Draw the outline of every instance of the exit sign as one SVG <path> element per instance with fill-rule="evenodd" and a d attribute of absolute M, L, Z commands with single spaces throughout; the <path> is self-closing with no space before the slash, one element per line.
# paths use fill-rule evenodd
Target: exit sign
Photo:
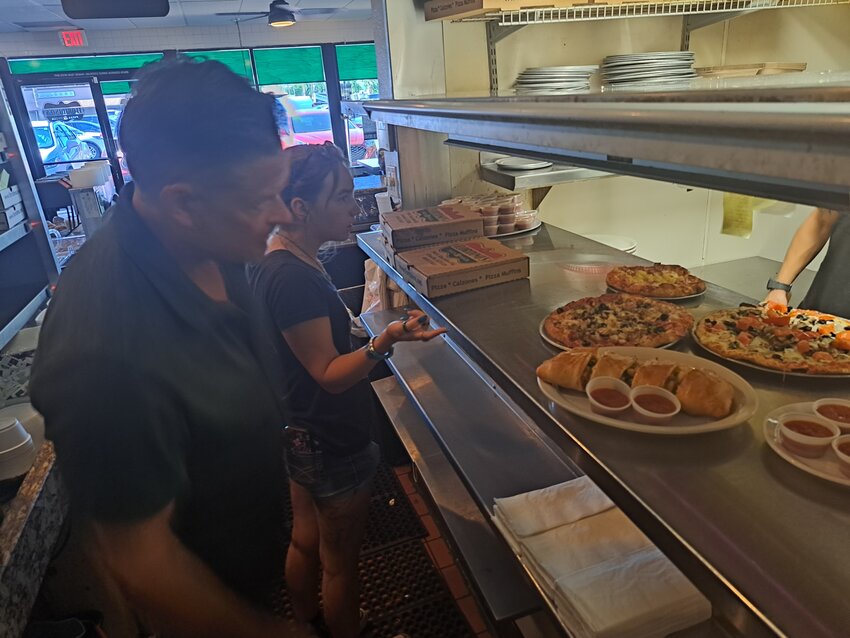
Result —
<path fill-rule="evenodd" d="M 59 34 L 63 45 L 70 48 L 83 47 L 87 46 L 87 41 L 84 30 L 75 30 L 73 31 L 61 31 Z"/>

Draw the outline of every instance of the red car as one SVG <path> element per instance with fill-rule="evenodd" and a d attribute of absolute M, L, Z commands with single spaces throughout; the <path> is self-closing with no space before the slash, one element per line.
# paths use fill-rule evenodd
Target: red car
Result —
<path fill-rule="evenodd" d="M 290 125 L 290 130 L 296 144 L 320 144 L 328 141 L 333 142 L 333 137 L 331 126 L 330 114 L 328 110 L 318 109 L 298 110 L 296 114 L 287 118 Z M 349 141 L 351 148 L 364 147 L 364 134 L 362 129 L 348 119 Z"/>

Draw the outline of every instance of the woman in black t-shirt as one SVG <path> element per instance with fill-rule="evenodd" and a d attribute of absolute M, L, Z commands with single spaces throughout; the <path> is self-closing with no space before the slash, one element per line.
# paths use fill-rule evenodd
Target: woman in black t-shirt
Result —
<path fill-rule="evenodd" d="M 320 567 L 325 622 L 332 638 L 355 638 L 360 632 L 366 616 L 358 608 L 358 555 L 364 532 L 373 475 L 379 462 L 379 449 L 369 436 L 373 405 L 367 375 L 377 361 L 390 357 L 394 344 L 401 341 L 427 341 L 444 331 L 428 329 L 426 315 L 412 310 L 405 320 L 393 322 L 366 347 L 352 351 L 350 339 L 350 316 L 316 254 L 325 242 L 348 238 L 354 217 L 360 212 L 353 195 L 353 183 L 343 153 L 329 142 L 319 146 L 305 145 L 286 149 L 291 173 L 282 198 L 292 211 L 293 223 L 277 229 L 269 241 L 269 251 L 253 275 L 254 288 L 274 337 L 277 358 L 282 364 L 285 381 L 282 395 L 287 417 L 287 459 L 294 519 L 292 539 L 286 562 L 287 583 L 297 618 L 315 623 L 319 617 L 318 584 Z"/>

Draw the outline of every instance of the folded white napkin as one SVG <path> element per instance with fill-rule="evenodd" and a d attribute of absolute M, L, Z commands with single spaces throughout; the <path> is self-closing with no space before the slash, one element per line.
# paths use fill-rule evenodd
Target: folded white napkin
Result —
<path fill-rule="evenodd" d="M 652 546 L 651 542 L 617 507 L 569 524 L 521 540 L 522 555 L 528 558 L 530 563 L 538 567 L 548 585 L 554 589 L 555 581 L 590 566 Z"/>
<path fill-rule="evenodd" d="M 583 476 L 564 483 L 506 498 L 495 499 L 494 512 L 517 539 L 520 539 L 577 521 L 612 508 L 614 504 L 588 477 Z"/>
<path fill-rule="evenodd" d="M 556 598 L 563 607 L 559 608 L 569 625 L 596 638 L 660 638 L 707 620 L 711 615 L 711 604 L 656 547 L 648 547 L 591 566 L 558 579 L 556 583 Z"/>

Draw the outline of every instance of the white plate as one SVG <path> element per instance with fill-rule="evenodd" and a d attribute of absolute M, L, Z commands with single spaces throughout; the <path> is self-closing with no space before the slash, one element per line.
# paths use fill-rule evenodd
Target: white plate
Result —
<path fill-rule="evenodd" d="M 664 425 L 649 425 L 630 420 L 629 413 L 623 418 L 615 418 L 598 414 L 592 411 L 586 393 L 562 389 L 538 379 L 538 384 L 546 397 L 573 414 L 601 424 L 621 429 L 646 433 L 666 435 L 692 435 L 732 428 L 752 418 L 758 407 L 758 399 L 752 387 L 746 380 L 723 366 L 690 354 L 673 351 L 660 352 L 656 349 L 635 347 L 600 348 L 600 352 L 609 351 L 628 356 L 633 356 L 640 361 L 663 359 L 682 365 L 711 371 L 730 383 L 735 390 L 734 404 L 735 408 L 732 414 L 722 419 L 714 420 L 707 417 L 696 417 L 680 414 Z"/>
<path fill-rule="evenodd" d="M 552 167 L 553 163 L 549 162 L 516 157 L 506 157 L 504 158 L 500 158 L 495 161 L 495 164 L 504 169 L 514 171 L 520 171 L 535 170 Z"/>
<path fill-rule="evenodd" d="M 608 234 L 591 234 L 583 235 L 588 239 L 589 239 L 627 253 L 633 253 L 637 248 L 637 242 L 633 239 L 628 237 Z"/>
<path fill-rule="evenodd" d="M 579 65 L 571 66 L 554 66 L 532 67 L 526 68 L 523 73 L 548 72 L 570 72 L 591 74 L 598 69 L 598 65 Z"/>
<path fill-rule="evenodd" d="M 850 374 L 812 374 L 801 372 L 788 372 L 765 367 L 749 362 L 723 356 L 715 352 L 701 343 L 696 333 L 696 325 L 697 321 L 692 329 L 691 334 L 695 343 L 705 351 L 718 358 L 739 365 L 749 368 L 782 376 L 786 376 L 815 379 L 850 379 Z"/>
<path fill-rule="evenodd" d="M 850 478 L 844 475 L 839 468 L 839 461 L 831 445 L 822 458 L 807 458 L 798 456 L 786 449 L 780 441 L 778 417 L 789 412 L 810 412 L 814 414 L 811 401 L 787 405 L 772 411 L 765 417 L 764 426 L 764 436 L 767 443 L 779 456 L 794 466 L 810 474 L 829 481 L 850 487 Z"/>
<path fill-rule="evenodd" d="M 566 346 L 553 339 L 546 334 L 544 327 L 545 322 L 548 317 L 548 315 L 542 319 L 539 325 L 539 333 L 542 339 L 548 344 L 557 349 L 564 351 L 570 351 L 572 348 Z M 682 337 L 668 344 L 654 348 L 645 348 L 648 350 L 666 350 L 678 344 L 685 337 Z M 619 347 L 623 347 L 621 346 L 600 346 L 600 348 Z"/>
<path fill-rule="evenodd" d="M 541 227 L 543 221 L 537 220 L 534 225 L 528 228 L 495 235 L 487 237 L 489 239 L 498 239 L 502 238 L 515 236 L 530 232 L 536 230 Z"/>

